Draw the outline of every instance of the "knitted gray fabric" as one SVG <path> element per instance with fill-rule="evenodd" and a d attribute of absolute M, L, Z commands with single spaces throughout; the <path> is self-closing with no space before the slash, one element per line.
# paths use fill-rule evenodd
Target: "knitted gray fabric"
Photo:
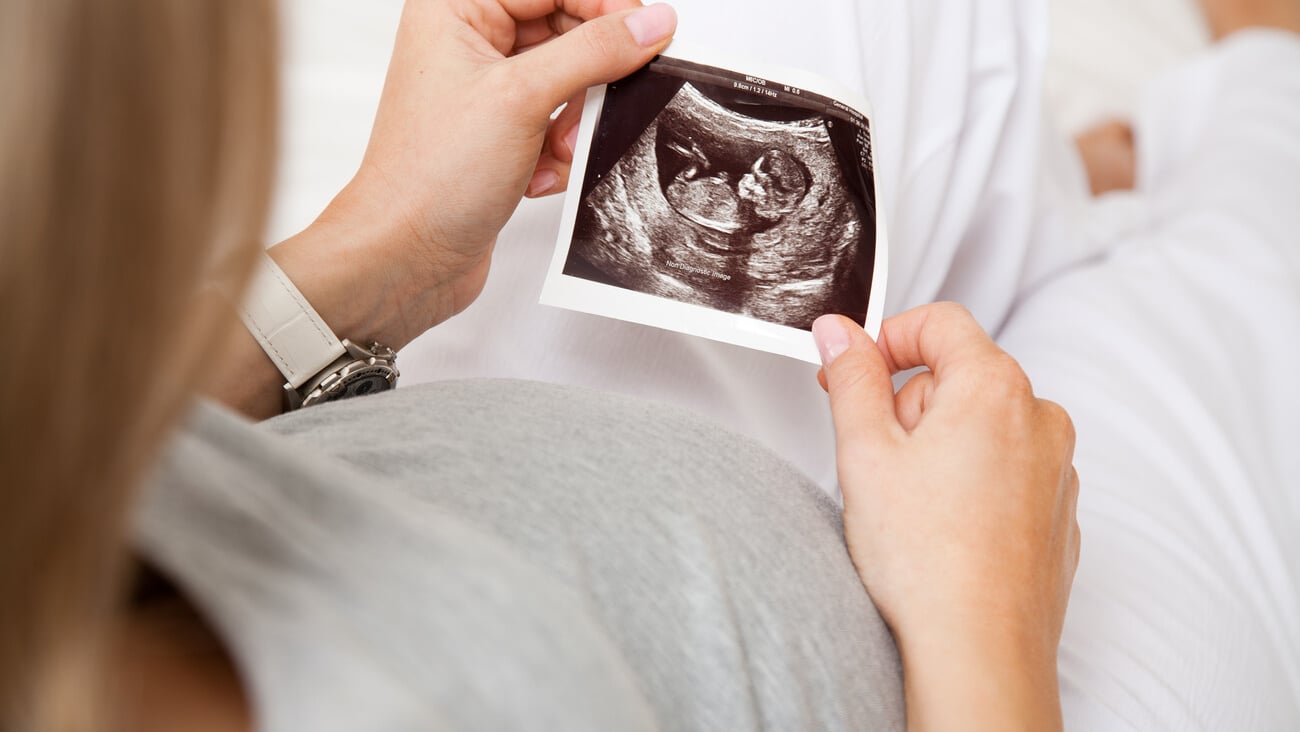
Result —
<path fill-rule="evenodd" d="M 137 538 L 143 553 L 185 588 L 229 645 L 251 694 L 261 730 L 284 730 L 887 730 L 904 728 L 900 664 L 893 641 L 859 582 L 844 547 L 838 511 L 819 489 L 765 449 L 688 414 L 624 397 L 523 382 L 477 381 L 438 384 L 312 408 L 254 426 L 212 406 L 202 406 L 167 454 L 139 515 Z"/>

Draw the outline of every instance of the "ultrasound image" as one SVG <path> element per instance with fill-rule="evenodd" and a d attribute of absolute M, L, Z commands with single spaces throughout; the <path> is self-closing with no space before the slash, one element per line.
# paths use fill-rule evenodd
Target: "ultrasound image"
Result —
<path fill-rule="evenodd" d="M 864 323 L 874 261 L 875 227 L 873 188 L 867 154 L 844 140 L 864 142 L 865 126 L 817 112 L 810 104 L 780 105 L 766 96 L 701 80 L 701 76 L 657 73 L 654 67 L 607 91 L 565 274 L 805 330 L 823 313 L 841 313 Z"/>

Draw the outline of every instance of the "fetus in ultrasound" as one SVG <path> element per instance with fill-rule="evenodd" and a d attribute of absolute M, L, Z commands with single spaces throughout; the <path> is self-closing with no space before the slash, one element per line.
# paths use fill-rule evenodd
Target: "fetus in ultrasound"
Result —
<path fill-rule="evenodd" d="M 756 160 L 750 172 L 741 179 L 739 186 L 740 197 L 751 205 L 756 216 L 766 221 L 774 222 L 793 212 L 807 191 L 807 177 L 795 159 L 780 150 L 770 150 Z"/>
<path fill-rule="evenodd" d="M 827 126 L 836 123 L 817 113 L 791 114 L 781 121 L 745 115 L 743 105 L 725 106 L 705 95 L 694 82 L 686 82 L 581 202 L 565 274 L 806 330 L 820 314 L 864 309 L 865 295 L 854 273 L 857 256 L 873 256 L 874 219 L 851 199 Z"/>
<path fill-rule="evenodd" d="M 794 210 L 807 191 L 807 177 L 798 164 L 789 154 L 774 149 L 763 152 L 747 171 L 737 178 L 731 171 L 716 171 L 705 153 L 692 141 L 688 149 L 678 142 L 668 142 L 666 148 L 690 161 L 689 166 L 677 174 L 665 191 L 666 199 L 678 213 L 699 225 L 729 234 L 748 228 L 770 226 Z"/>
<path fill-rule="evenodd" d="M 666 199 L 678 213 L 701 226 L 730 234 L 742 228 L 739 197 L 735 184 L 727 171 L 714 172 L 706 155 L 693 142 L 688 150 L 670 142 L 669 149 L 692 161 L 688 167 L 676 175 L 665 191 Z"/>

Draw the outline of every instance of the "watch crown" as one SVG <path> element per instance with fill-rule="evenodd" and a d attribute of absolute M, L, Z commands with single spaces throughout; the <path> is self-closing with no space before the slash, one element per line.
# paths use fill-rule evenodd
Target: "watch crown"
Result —
<path fill-rule="evenodd" d="M 367 348 L 377 358 L 390 361 L 395 360 L 396 354 L 394 350 L 388 347 L 382 345 L 377 342 L 371 342 Z"/>

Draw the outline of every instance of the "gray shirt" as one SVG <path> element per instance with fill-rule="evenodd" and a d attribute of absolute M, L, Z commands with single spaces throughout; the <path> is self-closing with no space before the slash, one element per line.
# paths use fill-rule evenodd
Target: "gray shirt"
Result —
<path fill-rule="evenodd" d="M 835 730 L 903 729 L 903 705 L 898 652 L 846 556 L 837 509 L 819 489 L 764 448 L 681 411 L 619 396 L 521 382 L 477 381 L 440 384 L 304 410 L 256 426 L 210 405 L 201 406 L 168 451 L 136 522 L 139 549 L 188 593 L 226 642 L 246 683 L 261 730 Z"/>

